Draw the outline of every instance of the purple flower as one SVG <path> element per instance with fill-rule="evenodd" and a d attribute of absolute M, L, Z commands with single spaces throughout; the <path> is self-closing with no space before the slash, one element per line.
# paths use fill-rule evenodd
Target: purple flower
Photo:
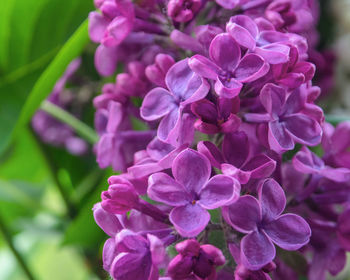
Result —
<path fill-rule="evenodd" d="M 168 274 L 173 280 L 177 280 L 188 279 L 191 275 L 196 276 L 200 279 L 214 280 L 218 278 L 216 278 L 216 267 L 219 266 L 224 265 L 226 260 L 220 249 L 217 248 L 209 244 L 201 245 L 197 240 L 193 239 L 189 239 L 182 242 L 178 243 L 175 247 L 179 254 L 174 258 L 170 261 L 168 268 Z"/>
<path fill-rule="evenodd" d="M 93 209 L 93 213 L 95 221 L 102 230 L 111 237 L 114 237 L 117 233 L 123 229 L 123 226 L 120 220 L 116 215 L 109 212 L 108 212 L 102 208 L 101 203 L 98 203 L 94 205 Z"/>
<path fill-rule="evenodd" d="M 239 127 L 241 123 L 241 119 L 235 114 L 239 111 L 239 98 L 230 99 L 222 98 L 218 98 L 216 104 L 213 103 L 206 99 L 201 100 L 191 104 L 191 111 L 199 118 L 195 124 L 195 128 L 201 132 L 207 134 L 215 134 L 220 132 L 224 133 L 228 133 L 236 131 Z"/>
<path fill-rule="evenodd" d="M 225 33 L 216 36 L 212 41 L 210 45 L 209 52 L 210 59 L 207 58 L 201 55 L 194 55 L 189 61 L 189 65 L 194 72 L 201 76 L 215 81 L 215 90 L 218 95 L 225 98 L 233 98 L 239 94 L 244 82 L 245 83 L 254 81 L 263 76 L 269 71 L 269 65 L 265 62 L 263 58 L 255 54 L 247 54 L 241 59 L 241 51 L 239 46 L 231 36 Z"/>
<path fill-rule="evenodd" d="M 124 214 L 132 209 L 138 204 L 139 198 L 137 193 L 133 185 L 127 180 L 120 176 L 118 177 L 114 177 L 113 182 L 114 183 L 109 186 L 108 191 L 103 191 L 101 195 L 102 199 L 101 205 L 103 209 L 104 209 L 110 213 L 117 214 Z"/>
<path fill-rule="evenodd" d="M 125 40 L 132 30 L 135 17 L 133 3 L 129 0 L 111 0 L 109 1 L 101 1 L 96 6 L 101 10 L 101 14 L 97 12 L 91 12 L 89 15 L 89 33 L 91 40 L 97 43 L 101 43 L 96 50 L 95 55 L 95 67 L 100 74 L 104 76 L 112 75 L 115 70 L 118 58 L 118 46 Z"/>
<path fill-rule="evenodd" d="M 111 101 L 109 103 L 107 121 L 99 122 L 102 126 L 105 125 L 105 129 L 103 130 L 99 128 L 101 136 L 97 145 L 97 161 L 101 169 L 111 165 L 114 170 L 127 170 L 125 169 L 133 163 L 133 155 L 136 151 L 144 149 L 154 136 L 154 131 L 136 131 L 128 130 L 129 125 L 125 119 L 126 115 L 125 108 L 121 103 Z"/>
<path fill-rule="evenodd" d="M 116 235 L 115 240 L 108 239 L 104 248 L 104 263 L 111 263 L 108 270 L 114 280 L 124 280 L 128 279 L 139 280 L 158 280 L 159 275 L 158 266 L 163 263 L 166 254 L 163 242 L 160 239 L 153 235 L 149 234 L 145 237 L 139 234 L 134 233 L 128 230 L 123 230 Z"/>
<path fill-rule="evenodd" d="M 169 55 L 165 54 L 158 54 L 155 58 L 155 60 L 154 64 L 147 66 L 146 71 L 145 69 L 145 74 L 150 81 L 156 85 L 162 87 L 166 88 L 165 79 L 166 74 L 171 67 L 175 62 L 173 58 Z"/>
<path fill-rule="evenodd" d="M 128 72 L 121 73 L 116 76 L 116 91 L 121 94 L 125 96 L 132 96 L 143 97 L 147 92 L 150 88 L 150 84 L 145 74 L 146 66 L 142 62 L 136 61 L 128 63 L 127 68 L 128 68 Z"/>
<path fill-rule="evenodd" d="M 195 53 L 206 55 L 208 54 L 211 41 L 213 40 L 215 36 L 223 32 L 222 28 L 212 25 L 199 25 L 194 28 L 195 37 L 196 38 L 192 37 L 191 30 L 186 33 L 178 30 L 177 29 L 173 30 L 170 36 L 171 39 L 176 45 L 185 50 L 189 50 Z"/>
<path fill-rule="evenodd" d="M 312 63 L 303 61 L 299 61 L 299 56 L 298 51 L 296 47 L 290 47 L 289 61 L 288 62 L 281 64 L 272 65 L 272 70 L 275 80 L 278 84 L 288 87 L 286 88 L 294 89 L 302 85 L 302 83 L 310 81 L 313 77 L 315 72 L 315 67 Z"/>
<path fill-rule="evenodd" d="M 202 0 L 170 0 L 168 3 L 167 10 L 168 16 L 177 22 L 187 22 L 191 20 L 194 16 L 195 13 L 201 8 L 202 4 Z"/>
<path fill-rule="evenodd" d="M 107 47 L 114 47 L 120 44 L 128 35 L 132 29 L 135 15 L 134 14 L 134 8 L 132 2 L 129 0 L 116 0 L 112 1 L 105 1 L 101 4 L 99 8 L 103 14 L 96 12 L 91 12 L 89 15 L 89 33 L 91 40 L 95 42 L 100 43 Z"/>
<path fill-rule="evenodd" d="M 237 179 L 240 183 L 245 184 L 251 179 L 258 179 L 265 178 L 271 175 L 276 166 L 276 162 L 269 157 L 263 154 L 253 155 L 251 149 L 251 145 L 245 132 L 240 131 L 234 133 L 226 134 L 223 141 L 222 148 L 222 152 L 212 143 L 208 141 L 199 142 L 197 147 L 199 152 L 206 156 L 214 167 L 222 170 L 224 174 Z"/>
<path fill-rule="evenodd" d="M 350 222 L 349 220 L 350 208 L 348 208 L 340 215 L 339 215 L 337 223 L 337 236 L 339 241 L 341 245 L 346 251 L 350 251 Z"/>
<path fill-rule="evenodd" d="M 234 9 L 239 6 L 243 10 L 255 7 L 265 3 L 266 2 L 271 1 L 269 0 L 215 0 L 217 4 L 221 6 L 226 9 L 230 9 L 228 10 Z"/>
<path fill-rule="evenodd" d="M 245 267 L 242 263 L 241 259 L 240 248 L 237 244 L 233 243 L 229 243 L 228 246 L 229 250 L 235 261 L 237 265 L 235 270 L 234 272 L 235 280 L 271 280 L 271 279 L 268 273 L 276 269 L 276 266 L 274 262 L 271 262 L 266 265 L 260 269 L 258 270 L 250 270 Z"/>
<path fill-rule="evenodd" d="M 270 83 L 263 87 L 260 93 L 260 100 L 266 112 L 265 114 L 261 113 L 249 113 L 245 114 L 245 119 L 249 122 L 267 123 L 261 133 L 267 136 L 269 145 L 271 149 L 279 153 L 294 149 L 295 142 L 307 145 L 314 146 L 320 143 L 321 139 L 322 131 L 320 124 L 314 119 L 304 112 L 305 103 L 298 102 L 298 96 L 299 92 L 295 92 L 291 94 L 286 98 L 287 93 L 286 93 L 285 89 Z"/>
<path fill-rule="evenodd" d="M 278 32 L 274 30 L 264 30 L 260 31 L 257 24 L 249 17 L 245 15 L 236 15 L 238 16 L 231 17 L 230 21 L 227 23 L 226 30 L 238 44 L 250 50 L 263 57 L 268 63 L 273 64 L 286 63 L 289 58 L 290 47 L 287 45 L 291 42 L 289 35 L 284 33 Z"/>
<path fill-rule="evenodd" d="M 223 208 L 223 216 L 228 223 L 237 230 L 243 233 L 248 234 L 241 240 L 241 260 L 243 265 L 251 270 L 258 270 L 273 260 L 275 256 L 275 248 L 273 243 L 286 250 L 297 250 L 309 242 L 311 231 L 309 226 L 304 219 L 297 215 L 293 214 L 285 214 L 281 215 L 286 205 L 286 198 L 283 190 L 275 180 L 271 179 L 266 179 L 259 185 L 259 200 L 249 195 L 241 196 L 235 203 Z"/>
<path fill-rule="evenodd" d="M 171 168 L 173 161 L 178 154 L 188 146 L 188 144 L 184 144 L 176 148 L 170 144 L 161 141 L 157 138 L 154 138 L 148 145 L 146 150 L 140 151 L 136 153 L 134 158 L 137 158 L 134 165 L 128 168 L 128 173 L 132 175 L 134 178 L 138 178 L 149 175 L 156 172 Z"/>
<path fill-rule="evenodd" d="M 324 150 L 325 154 L 324 154 L 323 158 L 327 164 L 337 167 L 341 167 L 350 168 L 350 149 L 349 151 L 350 143 L 350 122 L 341 122 L 335 129 L 330 123 L 325 123 L 324 128 L 324 132 L 322 142 L 322 146 Z"/>
<path fill-rule="evenodd" d="M 188 120 L 182 117 L 186 105 L 204 98 L 207 94 L 209 90 L 209 86 L 207 82 L 199 76 L 192 72 L 192 71 L 188 66 L 188 60 L 186 59 L 173 65 L 167 73 L 165 81 L 169 91 L 159 87 L 152 90 L 147 94 L 143 101 L 141 109 L 141 115 L 145 120 L 150 121 L 156 120 L 162 118 L 159 125 L 157 134 L 159 139 L 162 141 L 176 144 L 181 131 L 189 126 L 189 131 L 191 126 L 188 125 Z"/>
<path fill-rule="evenodd" d="M 315 23 L 310 6 L 310 1 L 306 0 L 275 0 L 266 8 L 265 13 L 266 18 L 279 30 L 287 29 L 292 32 L 302 32 L 309 29 Z"/>
<path fill-rule="evenodd" d="M 234 179 L 228 176 L 222 175 L 216 175 L 209 180 L 211 171 L 210 163 L 207 158 L 195 151 L 190 149 L 186 149 L 175 158 L 172 168 L 172 173 L 175 179 L 164 173 L 156 173 L 150 176 L 149 181 L 148 195 L 152 199 L 174 207 L 170 213 L 170 220 L 180 234 L 185 237 L 193 237 L 198 235 L 206 226 L 210 219 L 210 215 L 206 209 L 215 209 L 233 202 L 238 198 L 240 190 L 240 184 Z"/>
<path fill-rule="evenodd" d="M 326 280 L 326 273 L 328 270 L 333 277 L 343 270 L 346 264 L 346 253 L 340 242 L 341 240 L 338 239 L 337 222 L 312 219 L 310 220 L 310 224 L 312 228 L 312 234 L 310 242 L 310 246 L 313 252 L 312 261 L 309 268 L 308 275 L 308 279 L 313 280 Z M 345 218 L 340 216 L 338 222 L 342 225 L 342 219 Z M 348 220 L 349 211 L 345 211 L 346 219 Z"/>
<path fill-rule="evenodd" d="M 317 174 L 336 182 L 346 182 L 350 180 L 350 169 L 346 168 L 333 168 L 326 165 L 323 160 L 318 157 L 305 146 L 293 157 L 293 165 L 295 169 L 302 173 L 307 174 Z"/>
<path fill-rule="evenodd" d="M 57 120 L 47 113 L 41 110 L 40 110 L 32 117 L 32 126 L 34 130 L 38 135 L 42 141 L 54 146 L 67 148 L 65 149 L 73 155 L 82 155 L 86 153 L 88 149 L 88 145 L 86 141 L 76 136 L 73 129 L 68 125 Z M 74 99 L 75 93 L 68 89 L 65 89 L 68 81 L 72 79 L 73 76 L 80 66 L 81 64 L 81 59 L 77 58 L 70 63 L 61 78 L 56 83 L 52 91 L 46 100 L 63 109 L 68 110 L 71 105 L 79 101 Z M 72 108 L 75 109 L 82 109 L 80 108 Z"/>

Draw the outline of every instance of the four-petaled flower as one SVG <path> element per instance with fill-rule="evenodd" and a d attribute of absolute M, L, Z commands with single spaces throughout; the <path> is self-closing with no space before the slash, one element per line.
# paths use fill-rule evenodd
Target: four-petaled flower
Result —
<path fill-rule="evenodd" d="M 184 237 L 193 237 L 198 235 L 207 225 L 210 219 L 210 215 L 206 209 L 215 209 L 225 205 L 229 205 L 238 198 L 240 190 L 240 185 L 238 181 L 226 175 L 216 175 L 210 179 L 211 167 L 208 159 L 196 151 L 190 149 L 186 149 L 177 156 L 173 163 L 172 170 L 173 178 L 164 173 L 155 173 L 149 177 L 149 183 L 148 194 L 151 199 L 174 207 L 170 213 L 169 217 L 176 230 Z"/>
<path fill-rule="evenodd" d="M 285 214 L 281 215 L 286 205 L 286 198 L 283 190 L 275 180 L 271 179 L 266 179 L 260 184 L 258 194 L 259 200 L 250 195 L 241 196 L 235 203 L 223 208 L 223 215 L 226 221 L 234 228 L 240 232 L 248 234 L 241 240 L 241 260 L 243 265 L 249 269 L 254 270 L 258 270 L 273 260 L 276 252 L 273 243 L 286 250 L 296 250 L 308 243 L 311 235 L 311 231 L 309 226 L 305 220 L 296 214 Z"/>
<path fill-rule="evenodd" d="M 177 141 L 181 133 L 182 127 L 187 129 L 186 122 L 186 118 L 182 117 L 185 106 L 193 102 L 203 99 L 207 94 L 209 90 L 209 84 L 202 78 L 193 72 L 188 66 L 188 58 L 173 65 L 167 73 L 165 80 L 167 86 L 169 90 L 159 87 L 152 90 L 145 96 L 140 111 L 142 118 L 148 121 L 152 121 L 162 118 L 159 125 L 157 135 L 160 140 L 173 143 Z"/>
<path fill-rule="evenodd" d="M 263 107 L 266 111 L 266 113 L 249 113 L 245 114 L 245 118 L 248 122 L 267 123 L 267 127 L 265 126 L 262 127 L 261 134 L 267 135 L 269 147 L 276 152 L 281 153 L 287 150 L 291 150 L 294 148 L 295 142 L 306 145 L 315 146 L 321 142 L 322 129 L 319 123 L 307 112 L 302 111 L 306 105 L 295 101 L 299 92 L 294 92 L 287 97 L 287 93 L 285 89 L 274 84 L 268 83 L 262 89 L 259 97 Z"/>
<path fill-rule="evenodd" d="M 223 33 L 217 35 L 212 41 L 210 45 L 209 52 L 210 59 L 207 58 L 201 55 L 196 55 L 189 59 L 189 65 L 194 72 L 205 78 L 215 80 L 215 91 L 220 97 L 229 98 L 233 98 L 239 94 L 244 83 L 255 81 L 266 74 L 269 70 L 269 65 L 260 55 L 249 53 L 241 57 L 241 49 L 234 39 L 228 33 Z"/>
<path fill-rule="evenodd" d="M 225 258 L 220 249 L 217 248 L 210 244 L 201 245 L 197 240 L 193 239 L 189 239 L 179 243 L 175 247 L 179 253 L 170 263 L 168 268 L 168 272 L 169 276 L 171 276 L 173 280 L 180 280 L 187 279 L 192 276 L 197 276 L 201 279 L 213 280 L 217 278 L 216 267 L 225 264 Z"/>

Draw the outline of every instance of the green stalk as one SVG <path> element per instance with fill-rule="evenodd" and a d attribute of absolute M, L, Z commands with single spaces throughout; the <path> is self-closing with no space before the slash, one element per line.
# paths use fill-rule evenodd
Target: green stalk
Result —
<path fill-rule="evenodd" d="M 21 267 L 23 271 L 29 280 L 33 280 L 35 279 L 33 275 L 29 269 L 26 263 L 21 255 L 17 250 L 14 245 L 11 235 L 4 222 L 1 216 L 0 217 L 0 231 L 4 237 L 4 239 L 8 245 L 13 254 Z"/>
<path fill-rule="evenodd" d="M 61 108 L 46 100 L 44 100 L 41 104 L 40 109 L 51 115 L 51 116 L 73 128 L 77 134 L 78 134 L 90 143 L 95 144 L 98 140 L 98 136 L 94 130 L 78 119 L 77 118 Z"/>

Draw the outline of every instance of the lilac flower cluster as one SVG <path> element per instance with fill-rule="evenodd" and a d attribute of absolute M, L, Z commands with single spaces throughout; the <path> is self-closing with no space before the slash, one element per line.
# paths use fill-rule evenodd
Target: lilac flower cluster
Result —
<path fill-rule="evenodd" d="M 59 121 L 44 111 L 40 110 L 33 116 L 32 123 L 33 130 L 35 131 L 42 141 L 51 145 L 65 148 L 70 153 L 74 155 L 84 155 L 88 150 L 88 145 L 86 141 L 76 135 L 73 129 L 69 126 Z M 70 106 L 76 98 L 71 89 L 66 89 L 66 85 L 69 80 L 71 80 L 75 73 L 81 65 L 81 59 L 79 58 L 72 61 L 68 66 L 62 77 L 58 80 L 49 96 L 48 95 L 47 101 L 65 110 L 69 110 Z"/>
<path fill-rule="evenodd" d="M 90 13 L 90 39 L 99 44 L 95 54 L 95 65 L 101 75 L 108 76 L 114 73 L 120 61 L 125 67 L 116 77 L 116 82 L 103 85 L 102 94 L 93 99 L 96 109 L 95 126 L 100 137 L 96 148 L 97 160 L 101 168 L 110 166 L 121 174 L 110 177 L 108 189 L 102 193 L 102 201 L 94 206 L 94 219 L 110 238 L 104 244 L 103 255 L 104 268 L 115 280 L 246 279 L 297 279 L 301 275 L 308 274 L 308 280 L 325 280 L 327 270 L 334 276 L 344 268 L 346 257 L 345 252 L 350 249 L 350 222 L 348 217 L 350 194 L 350 123 L 343 123 L 335 128 L 324 121 L 323 110 L 314 103 L 320 94 L 320 88 L 312 84 L 315 68 L 308 58 L 316 52 L 317 38 L 318 4 L 316 0 L 139 0 L 95 0 L 97 11 Z M 299 269 L 287 262 L 293 258 L 302 259 L 307 266 Z M 312 152 L 307 146 L 315 147 L 321 143 L 325 153 L 321 157 Z"/>

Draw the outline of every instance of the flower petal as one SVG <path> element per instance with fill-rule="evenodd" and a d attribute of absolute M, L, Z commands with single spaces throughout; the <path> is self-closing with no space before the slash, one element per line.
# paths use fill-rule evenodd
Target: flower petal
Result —
<path fill-rule="evenodd" d="M 239 45 L 235 41 L 230 35 L 226 33 L 222 33 L 217 35 L 212 41 L 209 49 L 210 57 L 218 66 L 224 70 L 228 71 L 233 72 L 235 68 L 236 68 L 241 57 L 241 53 Z"/>
<path fill-rule="evenodd" d="M 107 271 L 109 272 L 111 265 L 113 262 L 113 261 L 117 254 L 115 240 L 114 238 L 108 238 L 104 244 L 102 256 L 103 262 L 103 268 Z"/>
<path fill-rule="evenodd" d="M 327 178 L 336 182 L 349 182 L 350 180 L 350 169 L 346 168 L 336 168 L 326 167 L 321 170 L 320 174 Z"/>
<path fill-rule="evenodd" d="M 216 168 L 220 169 L 220 166 L 224 161 L 223 157 L 220 150 L 211 142 L 209 141 L 200 141 L 197 145 L 197 150 L 202 154 L 206 156 L 209 160 L 212 166 L 216 167 Z"/>
<path fill-rule="evenodd" d="M 174 98 L 169 91 L 159 87 L 150 91 L 145 97 L 141 106 L 140 111 L 141 117 L 146 120 L 150 121 L 158 119 L 166 115 L 176 106 Z"/>
<path fill-rule="evenodd" d="M 108 25 L 108 22 L 104 16 L 97 12 L 90 12 L 88 18 L 89 16 L 89 35 L 91 40 L 96 43 L 100 43 L 100 42 L 102 39 L 103 38 L 104 32 Z"/>
<path fill-rule="evenodd" d="M 230 20 L 227 25 L 226 29 L 229 34 L 234 38 L 236 42 L 242 46 L 251 50 L 255 48 L 256 43 L 256 39 L 259 31 L 257 26 L 255 22 L 249 17 L 245 15 L 238 15 L 230 18 Z"/>
<path fill-rule="evenodd" d="M 245 132 L 241 131 L 240 132 L 230 133 L 231 134 L 226 134 L 223 141 L 222 148 L 224 157 L 227 163 L 231 164 L 238 168 L 239 168 L 244 164 L 248 157 L 250 151 L 250 147 L 248 139 L 248 137 Z"/>
<path fill-rule="evenodd" d="M 110 270 L 111 276 L 115 279 L 125 279 L 142 280 L 147 279 L 151 271 L 152 261 L 151 263 L 151 258 L 144 257 L 140 254 L 128 253 L 119 253 L 112 263 Z"/>
<path fill-rule="evenodd" d="M 260 93 L 260 100 L 265 109 L 270 115 L 275 116 L 279 116 L 283 107 L 285 103 L 286 94 L 286 90 L 274 84 L 270 83 L 267 83 L 262 89 Z"/>
<path fill-rule="evenodd" d="M 194 192 L 198 194 L 201 189 L 202 189 L 209 179 L 211 171 L 210 161 L 207 158 L 196 151 L 191 149 L 186 149 L 179 154 L 174 160 L 172 170 L 174 178 L 187 189 L 188 192 Z"/>
<path fill-rule="evenodd" d="M 205 97 L 209 90 L 209 84 L 201 77 L 192 71 L 192 70 L 188 65 L 188 59 L 184 59 L 174 64 L 169 70 L 166 75 L 166 84 L 169 90 L 175 97 L 175 98 L 180 100 L 183 105 L 202 99 Z"/>
<path fill-rule="evenodd" d="M 258 270 L 273 260 L 275 257 L 276 252 L 273 244 L 271 241 L 263 231 L 255 231 L 245 236 L 241 241 L 241 260 L 243 265 L 250 270 Z"/>
<path fill-rule="evenodd" d="M 264 76 L 269 71 L 270 67 L 261 56 L 251 53 L 246 55 L 240 60 L 240 61 L 234 73 L 237 80 L 243 83 L 251 82 L 256 80 Z"/>
<path fill-rule="evenodd" d="M 194 56 L 190 58 L 189 63 L 188 63 L 190 68 L 197 74 L 205 78 L 212 79 L 216 79 L 218 75 L 219 67 L 210 60 L 203 56 L 199 55 L 194 55 Z"/>
<path fill-rule="evenodd" d="M 290 48 L 286 45 L 282 44 L 274 43 L 273 44 L 269 44 L 262 47 L 256 47 L 255 49 L 255 53 L 263 57 L 268 63 L 272 64 L 276 64 L 285 63 L 288 61 Z"/>
<path fill-rule="evenodd" d="M 273 179 L 265 179 L 259 186 L 258 194 L 262 212 L 263 219 L 269 221 L 274 219 L 280 215 L 283 211 L 286 205 L 286 198 L 283 190 L 281 186 Z"/>
<path fill-rule="evenodd" d="M 181 236 L 186 237 L 194 237 L 198 235 L 207 225 L 210 219 L 210 215 L 207 210 L 203 209 L 198 203 L 194 204 L 188 204 L 184 206 L 179 206 L 174 208 L 170 213 L 169 219 Z"/>
<path fill-rule="evenodd" d="M 113 46 L 118 45 L 122 43 L 124 39 L 128 36 L 132 28 L 132 21 L 129 19 L 123 16 L 118 16 L 113 19 L 113 21 L 109 24 L 107 29 L 109 33 L 113 38 Z"/>
<path fill-rule="evenodd" d="M 285 127 L 291 135 L 295 141 L 305 145 L 315 146 L 321 142 L 322 129 L 318 122 L 311 118 L 303 114 L 294 114 L 284 118 Z"/>
<path fill-rule="evenodd" d="M 158 127 L 157 134 L 158 138 L 162 141 L 164 142 L 168 142 L 168 140 L 170 133 L 178 127 L 181 120 L 180 113 L 178 109 L 179 108 L 175 108 L 168 113 L 161 121 Z"/>
<path fill-rule="evenodd" d="M 293 214 L 284 214 L 274 221 L 268 224 L 264 225 L 264 229 L 266 233 L 272 240 L 276 244 L 280 247 L 286 250 L 296 250 L 308 243 L 311 235 L 311 230 L 308 224 L 304 219 L 297 215 Z"/>
<path fill-rule="evenodd" d="M 104 232 L 110 236 L 115 236 L 119 231 L 123 229 L 123 227 L 116 215 L 110 213 L 106 211 L 101 207 L 101 203 L 96 203 L 93 209 L 93 214 L 95 221 Z"/>
<path fill-rule="evenodd" d="M 268 124 L 269 129 L 268 134 L 268 140 L 270 148 L 278 153 L 284 152 L 284 151 L 288 150 L 292 150 L 294 147 L 294 142 L 291 136 L 287 133 L 283 123 L 281 123 L 278 121 L 273 121 Z"/>
<path fill-rule="evenodd" d="M 262 216 L 261 215 L 261 211 L 260 206 L 258 200 L 254 197 L 249 195 L 245 195 L 240 197 L 237 201 L 230 205 L 224 208 L 225 215 L 224 216 L 225 220 L 233 227 L 240 232 L 247 233 L 251 231 L 256 229 L 257 223 L 261 221 Z"/>
<path fill-rule="evenodd" d="M 238 199 L 240 192 L 240 186 L 239 182 L 232 178 L 228 176 L 222 175 L 217 175 L 212 177 L 200 192 L 200 200 L 198 201 L 201 206 L 206 209 L 215 209 L 222 206 L 227 205 L 233 202 Z"/>
<path fill-rule="evenodd" d="M 263 154 L 261 154 L 254 157 L 247 162 L 242 168 L 243 171 L 250 171 L 251 173 L 251 178 L 257 179 L 269 177 L 272 174 L 276 167 L 276 161 L 267 156 Z"/>
<path fill-rule="evenodd" d="M 94 59 L 95 66 L 99 74 L 103 76 L 109 76 L 113 74 L 116 68 L 118 59 L 118 48 L 116 47 L 106 47 L 102 44 L 97 47 L 95 54 Z"/>
<path fill-rule="evenodd" d="M 150 198 L 156 201 L 161 202 L 173 206 L 180 206 L 185 204 L 191 201 L 191 197 L 184 187 L 176 181 L 171 177 L 165 173 L 155 173 L 149 177 L 149 187 L 147 192 Z"/>
<path fill-rule="evenodd" d="M 231 99 L 237 96 L 240 92 L 243 85 L 242 84 L 242 83 L 232 78 L 229 80 L 222 80 L 222 79 L 218 77 L 214 86 L 215 90 L 216 93 L 221 97 Z"/>

